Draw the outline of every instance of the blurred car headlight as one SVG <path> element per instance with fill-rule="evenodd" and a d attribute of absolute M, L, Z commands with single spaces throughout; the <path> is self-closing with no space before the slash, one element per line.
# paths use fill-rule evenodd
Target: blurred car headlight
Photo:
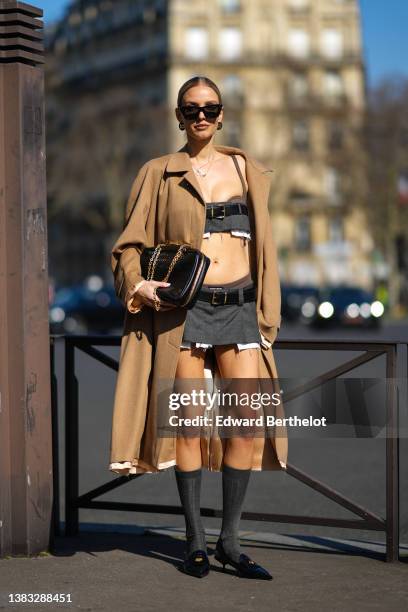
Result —
<path fill-rule="evenodd" d="M 95 292 L 101 290 L 103 286 L 103 280 L 100 276 L 96 275 L 90 275 L 86 280 L 85 284 L 89 290 Z"/>
<path fill-rule="evenodd" d="M 371 305 L 371 314 L 375 317 L 379 317 L 383 315 L 384 311 L 384 306 L 380 301 L 376 300 Z"/>
<path fill-rule="evenodd" d="M 365 303 L 360 304 L 360 312 L 361 316 L 365 318 L 369 318 L 371 315 L 371 305 L 367 302 L 363 302 Z"/>
<path fill-rule="evenodd" d="M 360 309 L 357 303 L 352 303 L 347 306 L 346 311 L 347 315 L 351 318 L 355 318 L 359 316 L 360 312 Z"/>
<path fill-rule="evenodd" d="M 301 311 L 302 315 L 308 318 L 313 317 L 316 311 L 316 307 L 315 303 L 309 300 L 307 300 L 302 304 Z"/>
<path fill-rule="evenodd" d="M 54 323 L 61 323 L 65 318 L 65 310 L 60 307 L 52 307 L 50 311 L 50 320 Z"/>
<path fill-rule="evenodd" d="M 328 301 L 325 301 L 320 304 L 318 308 L 319 315 L 324 318 L 329 318 L 333 315 L 334 311 L 334 308 L 332 303 Z"/>

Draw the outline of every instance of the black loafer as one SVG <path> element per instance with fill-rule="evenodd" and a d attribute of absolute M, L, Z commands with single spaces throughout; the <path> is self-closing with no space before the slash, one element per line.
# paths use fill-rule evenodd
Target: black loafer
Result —
<path fill-rule="evenodd" d="M 208 557 L 206 551 L 199 549 L 194 551 L 189 555 L 185 559 L 182 566 L 182 571 L 190 575 L 200 578 L 204 577 L 208 575 L 210 569 L 210 565 Z"/>
<path fill-rule="evenodd" d="M 223 564 L 223 569 L 225 572 L 225 565 L 229 564 L 237 570 L 239 576 L 249 578 L 268 580 L 274 579 L 266 569 L 259 565 L 242 552 L 240 555 L 239 562 L 234 561 L 231 557 L 228 556 L 223 547 L 221 539 L 219 539 L 216 544 L 215 559 Z"/>

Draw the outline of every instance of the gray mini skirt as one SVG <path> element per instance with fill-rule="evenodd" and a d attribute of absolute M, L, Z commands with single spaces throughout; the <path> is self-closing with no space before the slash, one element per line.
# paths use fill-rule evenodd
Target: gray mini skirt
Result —
<path fill-rule="evenodd" d="M 213 305 L 209 302 L 198 299 L 192 308 L 187 310 L 185 325 L 181 346 L 188 346 L 192 343 L 208 346 L 231 344 L 237 344 L 240 349 L 247 345 L 260 346 L 261 338 L 257 320 L 256 301 L 245 302 L 241 304 Z M 221 285 L 203 284 L 201 290 L 209 292 L 213 289 L 234 290 L 238 289 L 242 290 L 255 286 L 249 273 L 244 277 L 235 281 Z"/>

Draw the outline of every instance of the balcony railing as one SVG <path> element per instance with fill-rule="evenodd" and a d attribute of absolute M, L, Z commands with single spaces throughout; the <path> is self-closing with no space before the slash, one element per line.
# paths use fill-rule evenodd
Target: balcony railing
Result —
<path fill-rule="evenodd" d="M 249 50 L 245 49 L 241 54 L 227 60 L 220 57 L 216 50 L 212 50 L 205 56 L 199 59 L 188 56 L 182 53 L 172 52 L 169 51 L 169 60 L 174 64 L 214 64 L 219 65 L 252 66 L 287 67 L 293 69 L 305 68 L 307 66 L 316 66 L 334 70 L 349 64 L 363 65 L 363 61 L 361 55 L 357 53 L 347 53 L 338 58 L 327 58 L 316 52 L 303 57 L 292 55 L 288 52 L 266 52 Z"/>
<path fill-rule="evenodd" d="M 334 94 L 324 93 L 311 93 L 300 96 L 293 93 L 288 89 L 285 96 L 285 107 L 293 111 L 306 112 L 320 112 L 323 110 L 345 110 L 349 108 L 349 97 L 344 93 Z"/>

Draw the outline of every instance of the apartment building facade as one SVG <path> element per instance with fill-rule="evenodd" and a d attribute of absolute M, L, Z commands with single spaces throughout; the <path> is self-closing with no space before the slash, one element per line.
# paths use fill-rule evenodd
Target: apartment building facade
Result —
<path fill-rule="evenodd" d="M 207 75 L 219 85 L 225 106 L 223 129 L 216 134 L 216 143 L 240 146 L 275 171 L 269 203 L 283 281 L 297 283 L 354 283 L 370 288 L 372 281 L 371 253 L 373 247 L 364 214 L 366 193 L 365 158 L 360 139 L 365 110 L 365 77 L 358 2 L 354 0 L 117 0 L 79 0 L 71 4 L 64 19 L 49 32 L 47 46 L 50 59 L 47 77 L 50 102 L 50 128 L 51 174 L 68 176 L 74 183 L 80 167 L 83 180 L 67 192 L 70 198 L 83 201 L 82 211 L 93 202 L 102 217 L 108 215 L 107 229 L 118 227 L 131 179 L 144 160 L 178 149 L 185 141 L 185 133 L 180 132 L 174 111 L 178 89 L 184 81 L 196 74 Z M 75 142 L 77 155 L 66 154 L 64 171 L 57 153 L 65 141 Z M 60 180 L 51 180 L 51 198 L 61 198 Z M 98 163 L 85 163 L 96 156 Z"/>

